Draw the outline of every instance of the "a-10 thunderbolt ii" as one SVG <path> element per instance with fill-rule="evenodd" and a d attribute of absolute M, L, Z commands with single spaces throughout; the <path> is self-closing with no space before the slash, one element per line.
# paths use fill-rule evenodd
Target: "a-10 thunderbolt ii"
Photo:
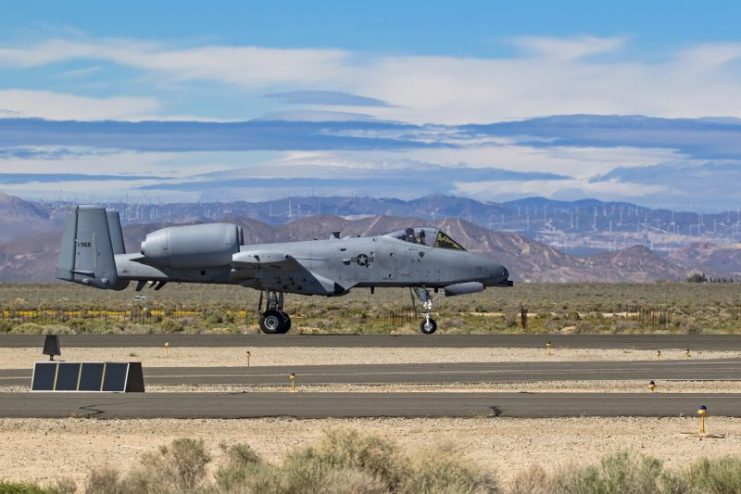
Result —
<path fill-rule="evenodd" d="M 138 291 L 148 284 L 158 291 L 168 282 L 233 284 L 260 290 L 260 327 L 265 334 L 283 334 L 290 329 L 291 321 L 284 309 L 284 294 L 317 295 L 330 297 L 344 295 L 354 288 L 369 288 L 372 294 L 376 287 L 409 287 L 421 303 L 423 318 L 420 327 L 423 334 L 433 334 L 438 326 L 432 316 L 432 292 L 443 291 L 447 297 L 480 292 L 489 287 L 512 286 L 506 267 L 485 257 L 469 252 L 440 229 L 429 227 L 413 227 L 383 235 L 339 238 L 338 233 L 325 240 L 321 240 L 244 245 L 242 228 L 233 224 L 219 223 L 167 227 L 147 234 L 139 253 L 125 253 L 119 213 L 95 206 L 76 206 L 68 210 L 56 274 L 57 278 L 101 289 L 123 290 L 134 280 Z"/>

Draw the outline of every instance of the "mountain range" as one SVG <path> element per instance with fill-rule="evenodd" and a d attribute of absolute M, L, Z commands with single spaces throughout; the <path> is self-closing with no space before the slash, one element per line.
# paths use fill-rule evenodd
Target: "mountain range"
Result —
<path fill-rule="evenodd" d="M 596 201 L 561 202 L 535 198 L 503 203 L 482 203 L 468 199 L 445 196 L 430 196 L 410 201 L 353 197 L 292 198 L 260 203 L 245 202 L 162 204 L 107 204 L 121 212 L 127 251 L 136 251 L 147 233 L 170 224 L 186 224 L 210 221 L 226 221 L 241 225 L 245 233 L 245 244 L 326 238 L 333 232 L 351 236 L 381 234 L 411 225 L 432 224 L 439 226 L 468 249 L 493 257 L 507 266 L 515 281 L 564 282 L 649 282 L 657 280 L 683 280 L 691 271 L 703 272 L 712 277 L 741 278 L 741 244 L 731 236 L 739 234 L 731 212 L 699 217 L 695 214 L 649 209 L 627 203 L 607 203 Z M 41 282 L 53 280 L 64 215 L 65 203 L 37 203 L 2 194 L 0 198 L 0 282 Z"/>

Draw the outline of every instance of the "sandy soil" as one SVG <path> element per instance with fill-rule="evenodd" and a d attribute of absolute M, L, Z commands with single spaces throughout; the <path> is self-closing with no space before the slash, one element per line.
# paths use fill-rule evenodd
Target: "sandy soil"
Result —
<path fill-rule="evenodd" d="M 543 349 L 509 348 L 324 348 L 278 347 L 237 348 L 170 347 L 166 352 L 164 348 L 141 347 L 127 348 L 96 348 L 62 347 L 62 360 L 73 361 L 141 361 L 145 367 L 208 366 L 237 366 L 246 365 L 248 351 L 250 351 L 250 366 L 348 364 L 423 363 L 483 362 L 509 362 L 547 360 L 554 361 L 604 361 L 657 360 L 656 351 L 607 349 L 554 349 L 549 357 Z M 39 348 L 0 348 L 0 368 L 31 368 L 34 362 L 46 359 L 41 353 Z M 741 358 L 741 350 L 733 351 L 703 351 L 691 352 L 691 358 L 700 359 L 727 358 Z M 684 349 L 661 349 L 661 360 L 686 359 Z"/>
<path fill-rule="evenodd" d="M 372 392 L 383 393 L 406 392 L 458 392 L 462 393 L 479 392 L 483 393 L 498 392 L 528 392 L 551 393 L 592 392 L 609 393 L 623 393 L 650 392 L 646 381 L 627 380 L 609 381 L 556 381 L 461 384 L 420 385 L 416 384 L 365 385 L 342 384 L 320 385 L 300 385 L 300 377 L 296 388 L 296 392 Z M 224 393 L 247 392 L 289 392 L 293 391 L 287 381 L 286 385 L 278 386 L 232 385 L 146 385 L 146 393 L 172 392 L 213 392 Z M 656 393 L 741 393 L 741 381 L 656 381 Z M 0 392 L 30 392 L 30 386 L 3 386 L 0 381 Z"/>
<path fill-rule="evenodd" d="M 106 464 L 128 469 L 137 462 L 140 454 L 179 437 L 204 438 L 216 459 L 220 458 L 219 443 L 246 442 L 270 461 L 275 461 L 289 449 L 315 442 L 326 428 L 346 427 L 380 434 L 396 441 L 411 451 L 436 445 L 453 445 L 467 457 L 484 468 L 494 470 L 502 481 L 507 482 L 517 472 L 536 462 L 551 470 L 572 463 L 596 462 L 604 454 L 624 449 L 652 455 L 666 461 L 669 466 L 685 465 L 702 456 L 713 457 L 739 453 L 741 449 L 741 419 L 710 417 L 707 432 L 725 437 L 701 439 L 681 432 L 695 432 L 698 427 L 696 418 L 668 418 L 490 419 L 336 419 L 314 420 L 279 419 L 231 420 L 163 420 L 19 419 L 0 419 L 0 440 L 4 450 L 0 458 L 0 479 L 49 481 L 61 476 L 69 477 L 81 484 L 90 468 Z"/>

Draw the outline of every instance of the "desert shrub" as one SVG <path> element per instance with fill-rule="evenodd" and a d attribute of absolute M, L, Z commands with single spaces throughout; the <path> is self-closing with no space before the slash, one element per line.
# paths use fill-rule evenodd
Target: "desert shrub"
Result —
<path fill-rule="evenodd" d="M 48 494 L 49 491 L 33 483 L 21 483 L 0 481 L 0 494 Z"/>
<path fill-rule="evenodd" d="M 511 494 L 567 494 L 567 485 L 571 482 L 577 470 L 572 469 L 565 469 L 554 474 L 549 474 L 539 465 L 532 465 L 531 467 L 518 473 L 512 481 L 508 493 Z"/>
<path fill-rule="evenodd" d="M 680 327 L 685 333 L 690 334 L 698 334 L 702 332 L 702 327 L 698 324 L 692 319 L 687 317 L 682 317 L 679 322 Z"/>
<path fill-rule="evenodd" d="M 627 320 L 614 320 L 613 323 L 613 332 L 619 333 L 632 331 L 637 329 L 640 326 L 636 322 Z"/>
<path fill-rule="evenodd" d="M 289 453 L 282 467 L 287 476 L 291 492 L 321 492 L 320 486 L 326 487 L 326 476 L 330 471 L 355 470 L 365 472 L 373 478 L 378 480 L 389 490 L 394 491 L 401 483 L 404 475 L 403 470 L 405 462 L 394 443 L 374 435 L 364 435 L 354 431 L 328 431 L 318 446 Z"/>
<path fill-rule="evenodd" d="M 13 328 L 13 324 L 12 322 L 3 320 L 4 321 L 0 321 L 0 333 L 6 333 L 10 332 Z"/>
<path fill-rule="evenodd" d="M 504 314 L 504 323 L 507 328 L 512 328 L 518 326 L 518 312 L 512 309 L 508 309 Z"/>
<path fill-rule="evenodd" d="M 85 489 L 85 494 L 121 494 L 125 492 L 124 488 L 120 485 L 120 474 L 115 468 L 109 467 L 101 467 L 93 470 L 89 473 Z"/>
<path fill-rule="evenodd" d="M 175 440 L 168 446 L 161 446 L 157 452 L 143 455 L 140 468 L 131 472 L 119 485 L 121 493 L 166 494 L 173 493 L 184 494 L 197 492 L 203 483 L 205 477 L 207 464 L 212 460 L 206 451 L 203 440 L 181 438 Z"/>
<path fill-rule="evenodd" d="M 354 494 L 358 493 L 367 494 L 385 494 L 389 492 L 383 482 L 367 472 L 356 469 L 341 469 L 328 472 L 321 483 L 319 491 L 324 494 Z"/>
<path fill-rule="evenodd" d="M 624 493 L 639 494 L 653 494 L 662 491 L 664 475 L 662 463 L 657 459 L 646 456 L 632 455 L 627 452 L 620 452 L 603 458 L 598 466 L 588 466 L 575 475 L 572 480 L 566 483 L 565 487 L 568 494 L 620 494 Z"/>
<path fill-rule="evenodd" d="M 173 318 L 164 318 L 160 324 L 160 327 L 163 332 L 170 333 L 182 332 L 184 329 L 183 323 L 178 320 Z"/>
<path fill-rule="evenodd" d="M 575 332 L 578 333 L 589 333 L 593 331 L 594 327 L 592 323 L 588 321 L 581 320 L 575 324 Z"/>
<path fill-rule="evenodd" d="M 10 331 L 11 334 L 43 334 L 44 330 L 44 326 L 36 323 L 32 323 L 28 322 L 14 325 Z"/>
<path fill-rule="evenodd" d="M 88 332 L 91 328 L 93 322 L 80 318 L 71 319 L 67 322 L 67 326 L 76 333 Z"/>
<path fill-rule="evenodd" d="M 404 481 L 399 491 L 406 494 L 425 493 L 476 494 L 495 493 L 499 492 L 497 483 L 493 476 L 484 473 L 474 466 L 468 464 L 458 455 L 453 452 L 447 451 L 433 450 L 424 455 L 415 463 L 414 468 L 407 470 Z"/>
<path fill-rule="evenodd" d="M 262 460 L 248 444 L 236 444 L 228 447 L 222 444 L 221 446 L 225 453 L 225 463 L 215 472 L 214 476 L 217 486 L 222 490 L 227 492 L 233 489 L 237 486 L 243 485 L 256 474 L 258 469 L 263 464 Z"/>
<path fill-rule="evenodd" d="M 68 478 L 63 478 L 53 483 L 49 486 L 46 489 L 49 494 L 75 494 L 77 491 L 77 487 L 76 483 L 72 480 Z"/>
<path fill-rule="evenodd" d="M 690 467 L 685 474 L 684 478 L 694 491 L 711 494 L 736 494 L 741 492 L 741 456 L 731 456 L 715 459 L 701 459 Z"/>

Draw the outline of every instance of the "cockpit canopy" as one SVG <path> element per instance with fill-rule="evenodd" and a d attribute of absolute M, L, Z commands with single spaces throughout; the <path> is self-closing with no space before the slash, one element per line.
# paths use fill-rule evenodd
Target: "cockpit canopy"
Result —
<path fill-rule="evenodd" d="M 403 230 L 396 231 L 386 235 L 404 241 L 417 244 L 425 245 L 429 247 L 434 247 L 455 250 L 465 250 L 462 246 L 441 230 L 433 227 L 410 227 Z"/>

